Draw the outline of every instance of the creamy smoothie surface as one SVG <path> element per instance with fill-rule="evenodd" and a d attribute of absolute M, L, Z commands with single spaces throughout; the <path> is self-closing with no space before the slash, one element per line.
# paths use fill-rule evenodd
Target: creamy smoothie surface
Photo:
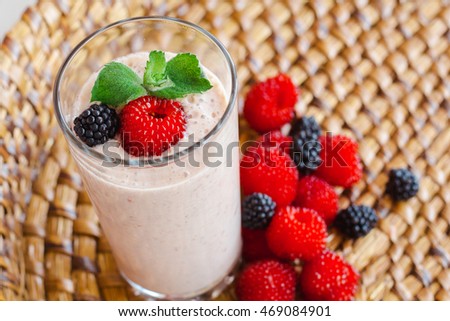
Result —
<path fill-rule="evenodd" d="M 193 164 L 187 162 L 183 165 L 174 162 L 158 167 L 127 167 L 123 165 L 112 167 L 98 166 L 92 158 L 73 148 L 72 153 L 77 160 L 87 190 L 99 216 L 100 222 L 111 246 L 118 266 L 125 278 L 141 290 L 148 290 L 153 297 L 176 298 L 188 298 L 214 288 L 230 273 L 239 257 L 241 244 L 240 233 L 240 212 L 238 132 L 237 108 L 234 108 L 229 118 L 210 140 L 223 148 L 222 155 L 216 158 L 223 163 L 212 166 L 204 163 L 202 147 L 192 152 L 198 162 Z M 196 142 L 206 136 L 218 123 L 226 111 L 228 103 L 224 88 L 218 78 L 203 66 L 204 73 L 214 87 L 202 94 L 191 94 L 178 100 L 183 106 L 186 117 L 186 132 L 179 144 L 190 140 Z M 116 60 L 128 66 L 142 78 L 149 53 L 134 53 Z M 73 118 L 89 106 L 90 94 L 98 73 L 94 73 L 85 84 L 73 108 Z M 117 144 L 112 150 L 125 157 L 125 151 Z M 170 155 L 177 149 L 173 146 L 162 155 Z M 94 148 L 100 152 L 104 152 L 103 146 L 99 145 Z M 166 53 L 166 59 L 170 59 L 174 54 Z M 234 145 L 235 149 L 229 149 L 229 145 Z"/>
<path fill-rule="evenodd" d="M 187 124 L 185 134 L 178 144 L 182 150 L 189 145 L 189 142 L 197 142 L 209 133 L 218 122 L 225 112 L 227 105 L 227 101 L 224 89 L 218 78 L 211 72 L 207 69 L 203 67 L 203 71 L 213 86 L 210 90 L 200 94 L 190 94 L 185 97 L 176 100 L 182 104 L 186 117 Z M 144 52 L 138 52 L 114 60 L 130 67 L 141 79 L 144 74 L 146 65 L 148 58 L 148 53 Z M 98 74 L 94 72 L 83 87 L 74 105 L 73 119 L 89 106 L 91 91 Z M 162 156 L 169 155 L 179 150 L 173 145 L 168 151 L 164 152 Z M 109 147 L 111 151 L 118 152 L 121 156 L 125 152 L 120 148 Z M 176 55 L 172 53 L 166 53 L 166 60 L 169 60 Z M 103 150 L 102 145 L 98 145 L 94 148 L 100 152 Z M 134 156 L 128 155 L 131 159 Z"/>

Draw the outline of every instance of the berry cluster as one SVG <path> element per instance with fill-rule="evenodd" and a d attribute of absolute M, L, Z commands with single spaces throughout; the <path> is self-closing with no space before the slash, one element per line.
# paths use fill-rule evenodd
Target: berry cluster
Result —
<path fill-rule="evenodd" d="M 185 116 L 182 105 L 176 101 L 168 99 L 163 99 L 150 96 L 143 96 L 126 104 L 119 114 L 113 109 L 104 104 L 93 104 L 74 119 L 74 131 L 78 137 L 90 147 L 104 143 L 109 139 L 116 137 L 117 133 L 125 151 L 134 156 L 156 156 L 160 155 L 171 146 L 177 143 L 184 134 L 186 123 Z"/>
<path fill-rule="evenodd" d="M 305 273 L 301 273 L 300 284 L 305 299 L 319 299 L 348 300 L 354 296 L 359 277 L 356 271 L 339 256 L 326 250 L 327 225 L 332 223 L 338 210 L 338 197 L 332 185 L 349 186 L 357 182 L 361 176 L 361 167 L 357 153 L 356 143 L 343 136 L 328 140 L 322 133 L 321 129 L 313 117 L 304 117 L 292 122 L 289 135 L 284 137 L 279 128 L 292 121 L 298 93 L 285 75 L 280 75 L 257 85 L 249 91 L 244 108 L 244 114 L 251 126 L 263 135 L 257 139 L 257 144 L 248 148 L 244 153 L 241 163 L 241 187 L 245 196 L 242 207 L 243 239 L 243 257 L 249 264 L 245 268 L 237 283 L 236 293 L 241 300 L 293 300 L 296 292 L 295 272 L 293 266 L 285 262 L 303 261 Z M 343 172 L 344 164 L 331 162 L 333 175 L 329 175 L 326 170 L 322 169 L 326 160 L 331 159 L 327 150 L 339 144 L 347 145 L 341 153 L 338 148 L 335 155 L 353 167 Z M 321 171 L 325 172 L 320 178 L 314 174 Z M 304 277 L 311 273 L 314 277 Z"/>
<path fill-rule="evenodd" d="M 294 300 L 297 285 L 302 298 L 310 300 L 352 300 L 357 290 L 359 276 L 355 269 L 340 256 L 326 249 L 327 226 L 335 226 L 346 236 L 353 239 L 367 235 L 379 221 L 374 209 L 367 206 L 350 204 L 348 208 L 339 211 L 338 196 L 334 187 L 350 188 L 360 181 L 362 174 L 362 166 L 358 153 L 358 143 L 345 135 L 324 134 L 314 117 L 305 117 L 292 121 L 298 93 L 284 74 L 258 84 L 249 91 L 244 107 L 244 114 L 250 126 L 262 135 L 257 139 L 257 143 L 246 150 L 241 161 L 241 186 L 244 197 L 242 214 L 243 230 L 243 258 L 248 263 L 237 283 L 237 295 L 240 300 Z M 418 189 L 418 179 L 407 170 L 392 170 L 386 192 L 395 200 L 402 200 L 415 195 Z M 299 260 L 303 262 L 297 284 L 294 280 L 295 266 Z M 291 126 L 288 136 L 282 135 L 281 128 L 290 122 Z"/>

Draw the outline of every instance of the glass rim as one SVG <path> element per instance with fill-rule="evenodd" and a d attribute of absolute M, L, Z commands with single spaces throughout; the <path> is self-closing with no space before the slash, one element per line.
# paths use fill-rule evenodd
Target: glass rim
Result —
<path fill-rule="evenodd" d="M 128 166 L 137 166 L 141 167 L 146 165 L 157 166 L 162 166 L 171 162 L 176 161 L 194 151 L 195 149 L 204 145 L 217 133 L 218 133 L 230 116 L 236 103 L 237 91 L 237 76 L 234 63 L 230 55 L 223 44 L 213 35 L 209 32 L 201 27 L 191 22 L 177 18 L 162 16 L 142 16 L 119 20 L 103 27 L 95 31 L 79 42 L 65 59 L 58 72 L 53 87 L 53 101 L 56 117 L 60 127 L 65 137 L 69 141 L 69 145 L 73 144 L 84 153 L 101 161 Z M 78 53 L 86 44 L 97 36 L 113 28 L 129 23 L 143 21 L 152 21 L 171 22 L 194 30 L 205 36 L 217 46 L 224 57 L 231 74 L 231 89 L 226 110 L 216 125 L 204 136 L 199 140 L 186 148 L 173 154 L 161 157 L 143 157 L 135 158 L 124 157 L 117 158 L 109 157 L 88 146 L 78 139 L 66 120 L 61 110 L 61 102 L 59 89 L 67 68 Z"/>

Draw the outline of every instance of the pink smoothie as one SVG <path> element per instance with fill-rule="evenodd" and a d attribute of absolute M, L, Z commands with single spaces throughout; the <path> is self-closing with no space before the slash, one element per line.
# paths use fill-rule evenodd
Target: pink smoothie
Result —
<path fill-rule="evenodd" d="M 220 166 L 205 165 L 203 148 L 197 148 L 187 157 L 182 158 L 179 162 L 170 162 L 164 166 L 128 167 L 121 165 L 114 167 L 103 167 L 99 161 L 72 147 L 72 153 L 77 160 L 87 189 L 98 214 L 102 228 L 109 242 L 121 273 L 129 280 L 150 291 L 156 296 L 175 299 L 190 298 L 214 288 L 231 272 L 239 257 L 241 245 L 240 232 L 240 215 L 238 132 L 237 110 L 235 106 L 229 118 L 222 127 L 209 141 L 216 143 L 223 148 L 222 157 L 209 158 L 211 162 L 220 161 Z M 200 140 L 214 128 L 223 116 L 228 104 L 224 88 L 216 76 L 206 69 L 202 69 L 214 87 L 205 93 L 189 95 L 180 100 L 187 116 L 187 132 L 181 142 L 188 142 L 188 135 L 193 135 L 195 141 Z M 131 67 L 138 74 L 142 76 L 149 53 L 136 53 L 116 60 Z M 96 77 L 94 73 L 84 86 L 74 107 L 73 118 L 89 106 L 90 92 Z M 108 150 L 127 156 L 121 147 L 113 147 Z M 103 146 L 96 146 L 97 151 L 104 152 Z M 198 163 L 187 161 L 188 157 L 194 158 Z M 211 154 L 217 150 L 215 146 L 210 148 Z M 173 147 L 166 154 L 176 153 Z M 233 151 L 226 152 L 227 148 Z"/>

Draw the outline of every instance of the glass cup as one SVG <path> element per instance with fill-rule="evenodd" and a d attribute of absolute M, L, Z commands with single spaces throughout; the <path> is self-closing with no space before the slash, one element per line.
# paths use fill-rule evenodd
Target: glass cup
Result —
<path fill-rule="evenodd" d="M 96 210 L 103 230 L 110 244 L 119 269 L 125 280 L 140 294 L 152 299 L 184 300 L 189 299 L 207 299 L 215 296 L 232 281 L 235 269 L 239 260 L 241 247 L 240 226 L 239 160 L 238 139 L 238 117 L 236 104 L 237 84 L 235 68 L 229 54 L 221 43 L 207 31 L 191 23 L 167 17 L 138 17 L 117 22 L 99 30 L 82 41 L 70 54 L 60 69 L 54 88 L 54 102 L 57 119 L 82 176 L 85 187 Z M 119 57 L 138 52 L 149 52 L 159 50 L 173 53 L 190 52 L 197 56 L 201 64 L 217 76 L 226 93 L 224 112 L 213 129 L 170 154 L 157 158 L 144 158 L 126 157 L 127 153 L 115 153 L 121 146 L 109 146 L 107 142 L 102 148 L 91 148 L 79 140 L 72 130 L 73 119 L 77 116 L 73 107 L 84 84 L 88 81 L 89 77 L 107 63 Z"/>

